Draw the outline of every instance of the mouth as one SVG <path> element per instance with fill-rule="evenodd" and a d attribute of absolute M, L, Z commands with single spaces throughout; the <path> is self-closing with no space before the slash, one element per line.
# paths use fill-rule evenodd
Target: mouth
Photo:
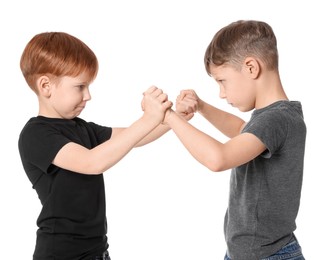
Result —
<path fill-rule="evenodd" d="M 77 109 L 81 111 L 84 110 L 85 106 L 77 106 Z"/>

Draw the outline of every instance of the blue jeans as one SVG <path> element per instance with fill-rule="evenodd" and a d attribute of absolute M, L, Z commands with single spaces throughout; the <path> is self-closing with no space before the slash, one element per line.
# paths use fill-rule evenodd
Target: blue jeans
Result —
<path fill-rule="evenodd" d="M 301 248 L 297 240 L 295 239 L 291 241 L 277 252 L 274 254 L 266 258 L 260 259 L 263 260 L 305 260 L 305 259 L 301 251 Z M 232 260 L 228 257 L 227 253 L 224 258 L 224 260 Z"/>

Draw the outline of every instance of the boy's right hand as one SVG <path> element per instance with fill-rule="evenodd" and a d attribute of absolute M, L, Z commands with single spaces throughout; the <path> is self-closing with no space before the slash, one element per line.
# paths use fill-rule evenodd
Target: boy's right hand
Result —
<path fill-rule="evenodd" d="M 165 116 L 165 112 L 172 107 L 173 103 L 172 102 L 168 100 L 168 95 L 164 93 L 163 92 L 163 91 L 155 86 L 152 86 L 146 90 L 143 94 L 144 96 L 141 103 L 142 110 L 144 111 L 144 115 L 147 116 L 156 121 L 158 124 L 163 122 Z"/>

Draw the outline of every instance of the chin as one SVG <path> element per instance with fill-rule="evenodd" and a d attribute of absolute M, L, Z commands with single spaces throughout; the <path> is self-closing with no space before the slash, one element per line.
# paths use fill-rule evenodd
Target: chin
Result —
<path fill-rule="evenodd" d="M 242 112 L 248 112 L 252 110 L 251 108 L 243 107 L 237 107 L 238 110 Z"/>
<path fill-rule="evenodd" d="M 80 114 L 81 113 L 76 113 L 78 114 L 69 115 L 65 116 L 67 117 L 65 118 L 70 120 L 75 118 L 79 116 Z"/>

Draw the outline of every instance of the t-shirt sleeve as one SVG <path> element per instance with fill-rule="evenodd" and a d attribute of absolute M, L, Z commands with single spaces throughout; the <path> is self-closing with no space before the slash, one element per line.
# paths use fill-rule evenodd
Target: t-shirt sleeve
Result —
<path fill-rule="evenodd" d="M 249 122 L 243 130 L 243 132 L 254 134 L 257 137 L 264 143 L 267 149 L 262 155 L 262 156 L 266 158 L 270 158 L 275 152 L 281 148 L 286 138 L 287 134 L 287 128 L 288 126 L 286 118 L 279 112 L 272 111 L 270 112 L 266 112 L 256 116 Z"/>
<path fill-rule="evenodd" d="M 19 141 L 19 149 L 22 157 L 27 161 L 44 172 L 49 173 L 51 169 L 52 162 L 60 149 L 66 144 L 70 142 L 70 140 L 60 133 L 57 129 L 47 125 L 37 124 L 32 124 L 25 127 L 20 136 Z"/>
<path fill-rule="evenodd" d="M 89 126 L 92 128 L 95 135 L 98 139 L 98 144 L 100 144 L 110 139 L 112 134 L 112 129 L 113 128 L 104 126 L 91 122 L 89 122 Z"/>

